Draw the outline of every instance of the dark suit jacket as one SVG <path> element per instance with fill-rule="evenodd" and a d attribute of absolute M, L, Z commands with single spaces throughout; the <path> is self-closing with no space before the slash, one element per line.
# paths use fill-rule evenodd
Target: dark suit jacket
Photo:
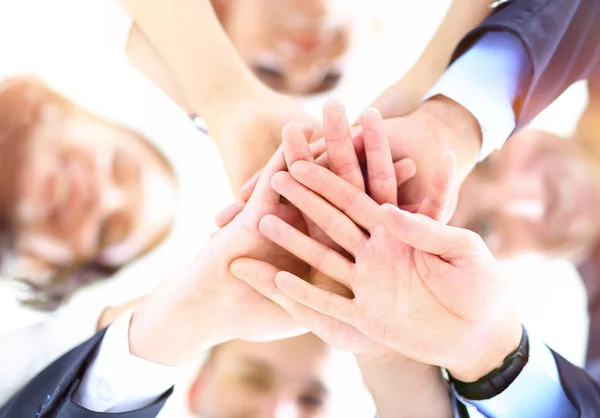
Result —
<path fill-rule="evenodd" d="M 557 353 L 553 353 L 556 361 L 561 382 L 566 395 L 577 410 L 581 418 L 596 418 L 600 417 L 600 386 L 590 377 L 586 371 L 571 364 Z"/>
<path fill-rule="evenodd" d="M 576 81 L 588 78 L 594 68 L 600 65 L 600 0 L 510 0 L 499 8 L 478 27 L 472 31 L 462 40 L 454 54 L 453 60 L 460 56 L 484 34 L 493 31 L 503 31 L 513 34 L 521 40 L 532 63 L 532 71 L 525 89 L 521 93 L 515 105 L 515 113 L 517 117 L 517 129 L 524 127 L 540 112 L 559 96 L 563 91 Z"/>
<path fill-rule="evenodd" d="M 61 357 L 49 366 L 32 380 L 5 405 L 0 410 L 0 418 L 98 418 L 102 417 L 137 418 L 148 418 L 156 416 L 172 392 L 167 392 L 154 404 L 143 409 L 132 412 L 116 414 L 107 414 L 89 411 L 73 402 L 72 397 L 88 365 L 104 335 L 103 330 L 92 338 Z M 10 361 L 10 359 L 3 359 L 3 361 Z"/>

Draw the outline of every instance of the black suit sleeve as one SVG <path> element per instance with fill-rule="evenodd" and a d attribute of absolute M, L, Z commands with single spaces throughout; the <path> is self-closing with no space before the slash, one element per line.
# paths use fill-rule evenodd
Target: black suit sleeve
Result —
<path fill-rule="evenodd" d="M 104 330 L 58 359 L 34 378 L 4 406 L 0 410 L 0 418 L 105 418 L 109 417 L 122 418 L 145 418 L 156 417 L 172 391 L 167 392 L 153 404 L 143 409 L 131 412 L 112 414 L 93 412 L 81 407 L 72 400 L 75 391 L 104 335 Z M 11 359 L 4 359 L 5 362 Z"/>
<path fill-rule="evenodd" d="M 517 119 L 517 130 L 526 125 L 541 111 L 553 101 L 569 86 L 579 80 L 588 78 L 594 68 L 600 65 L 600 0 L 510 0 L 505 5 L 501 6 L 477 28 L 472 31 L 462 40 L 454 54 L 453 60 L 463 54 L 485 33 L 496 31 L 508 32 L 519 38 L 524 46 L 532 65 L 532 72 L 529 76 L 526 86 L 515 103 L 515 112 Z"/>
<path fill-rule="evenodd" d="M 600 386 L 589 376 L 585 370 L 575 366 L 570 363 L 557 353 L 553 352 L 563 389 L 566 395 L 578 412 L 580 417 L 585 418 L 596 418 L 600 417 Z"/>

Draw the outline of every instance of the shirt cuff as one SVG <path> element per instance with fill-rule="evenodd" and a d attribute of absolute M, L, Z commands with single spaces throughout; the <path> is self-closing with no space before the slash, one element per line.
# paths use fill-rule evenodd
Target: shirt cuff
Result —
<path fill-rule="evenodd" d="M 130 310 L 117 319 L 107 330 L 97 352 L 74 395 L 74 402 L 90 410 L 98 412 L 127 412 L 143 408 L 152 404 L 174 385 L 179 369 L 150 362 L 130 354 L 128 337 L 131 318 L 133 310 Z"/>
<path fill-rule="evenodd" d="M 479 160 L 483 160 L 496 149 L 500 149 L 515 128 L 516 124 L 513 103 L 521 91 L 531 71 L 531 64 L 526 51 L 520 40 L 515 36 L 505 32 L 491 32 L 486 34 L 469 50 L 451 65 L 425 97 L 426 100 L 437 95 L 446 96 L 466 108 L 479 122 L 482 133 L 482 143 Z"/>
<path fill-rule="evenodd" d="M 564 418 L 577 417 L 578 413 L 565 394 L 561 384 L 557 367 L 552 353 L 548 347 L 539 341 L 534 339 L 529 335 L 529 357 L 528 361 L 515 381 L 504 391 L 491 399 L 476 401 L 460 398 L 463 402 L 473 405 L 479 412 L 488 417 L 507 418 Z"/>

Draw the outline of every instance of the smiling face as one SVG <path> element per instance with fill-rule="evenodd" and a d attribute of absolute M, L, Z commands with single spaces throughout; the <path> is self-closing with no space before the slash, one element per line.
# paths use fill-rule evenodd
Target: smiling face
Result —
<path fill-rule="evenodd" d="M 91 262 L 108 267 L 118 267 L 130 261 L 158 243 L 169 229 L 175 213 L 176 187 L 172 171 L 161 155 L 146 141 L 135 133 L 97 118 L 77 108 L 60 97 L 46 91 L 43 95 L 46 99 L 36 113 L 35 124 L 29 130 L 26 138 L 21 138 L 21 154 L 14 181 L 15 186 L 10 211 L 9 225 L 14 241 L 15 263 L 6 263 L 11 275 L 49 280 L 57 269 Z M 47 89 L 40 84 L 31 89 Z"/>
<path fill-rule="evenodd" d="M 278 91 L 291 94 L 304 95 L 328 91 L 335 87 L 343 76 L 345 60 L 353 45 L 353 37 L 358 20 L 361 16 L 360 10 L 364 10 L 365 0 L 214 0 L 215 6 L 224 11 L 221 15 L 224 26 L 230 38 L 240 54 L 254 72 L 265 84 Z"/>
<path fill-rule="evenodd" d="M 200 418 L 321 418 L 331 417 L 331 377 L 334 372 L 334 353 L 328 346 L 312 334 L 307 334 L 302 336 L 289 339 L 264 343 L 253 343 L 241 341 L 234 341 L 226 343 L 214 350 L 191 389 L 189 398 L 192 411 Z"/>
<path fill-rule="evenodd" d="M 498 151 L 474 169 L 461 188 L 458 206 L 451 224 L 473 230 L 482 236 L 492 251 L 499 257 L 509 257 L 519 253 L 539 251 L 551 256 L 569 257 L 577 261 L 588 253 L 600 237 L 600 213 L 597 208 L 600 204 L 600 172 L 595 161 L 591 160 L 576 143 L 541 131 L 524 130 L 506 143 L 502 150 Z"/>

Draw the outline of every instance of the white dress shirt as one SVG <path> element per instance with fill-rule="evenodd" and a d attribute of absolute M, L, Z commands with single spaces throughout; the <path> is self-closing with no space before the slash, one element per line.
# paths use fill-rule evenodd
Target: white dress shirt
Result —
<path fill-rule="evenodd" d="M 153 403 L 175 383 L 178 373 L 178 368 L 153 363 L 132 355 L 129 350 L 128 333 L 133 310 L 129 311 L 117 319 L 107 330 L 94 361 L 87 370 L 74 396 L 74 401 L 80 405 L 97 412 L 109 412 L 113 413 L 131 411 L 145 407 Z"/>
<path fill-rule="evenodd" d="M 516 124 L 513 103 L 531 71 L 531 65 L 526 52 L 519 39 L 510 34 L 502 32 L 492 32 L 483 36 L 478 43 L 453 63 L 425 97 L 424 101 L 436 95 L 443 95 L 462 105 L 478 120 L 482 133 L 482 144 L 479 161 L 483 160 L 496 149 L 500 149 L 504 143 L 514 130 Z"/>

